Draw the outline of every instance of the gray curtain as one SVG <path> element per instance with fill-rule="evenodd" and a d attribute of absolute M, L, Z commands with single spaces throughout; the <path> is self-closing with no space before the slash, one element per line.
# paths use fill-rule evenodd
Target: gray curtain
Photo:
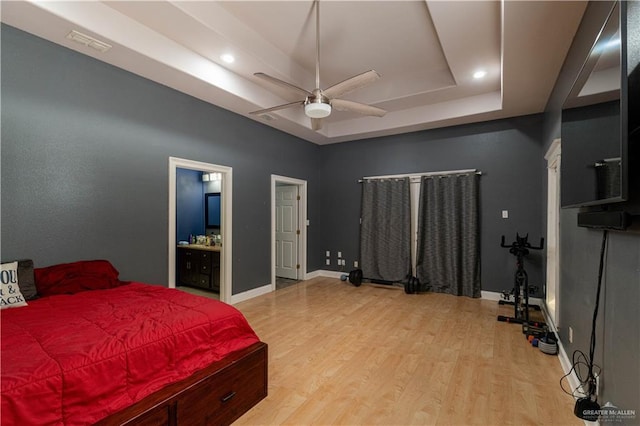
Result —
<path fill-rule="evenodd" d="M 480 266 L 479 191 L 479 176 L 473 173 L 465 175 L 445 175 L 430 177 L 424 177 L 421 183 L 418 224 L 418 238 L 416 260 L 416 274 L 422 283 L 427 283 L 432 291 L 472 297 L 481 297 Z"/>
<path fill-rule="evenodd" d="M 365 277 L 373 279 L 398 282 L 404 279 L 411 273 L 411 231 L 410 183 L 409 178 L 396 179 L 365 180 L 362 185 L 360 248 L 361 252 L 361 268 Z"/>

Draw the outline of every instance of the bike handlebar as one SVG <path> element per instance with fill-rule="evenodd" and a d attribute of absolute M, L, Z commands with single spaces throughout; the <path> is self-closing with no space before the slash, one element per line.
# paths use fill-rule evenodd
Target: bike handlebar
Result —
<path fill-rule="evenodd" d="M 543 249 L 544 247 L 544 238 L 540 238 L 540 245 L 538 246 L 532 246 L 529 242 L 525 242 L 525 244 L 521 245 L 517 243 L 517 240 L 512 243 L 513 244 L 507 245 L 505 243 L 505 237 L 504 234 L 501 238 L 501 247 L 505 248 L 522 247 L 530 249 L 539 250 Z"/>

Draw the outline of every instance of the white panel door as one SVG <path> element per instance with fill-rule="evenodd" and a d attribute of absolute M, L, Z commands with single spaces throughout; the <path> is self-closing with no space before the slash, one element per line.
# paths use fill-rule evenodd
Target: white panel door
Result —
<path fill-rule="evenodd" d="M 275 232 L 276 246 L 276 276 L 285 278 L 298 279 L 298 185 L 284 185 L 276 187 L 276 228 Z"/>

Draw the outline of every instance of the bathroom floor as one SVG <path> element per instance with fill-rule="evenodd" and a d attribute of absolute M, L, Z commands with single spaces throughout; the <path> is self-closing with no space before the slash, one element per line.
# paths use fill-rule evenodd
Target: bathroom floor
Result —
<path fill-rule="evenodd" d="M 220 300 L 220 296 L 219 293 L 208 291 L 190 287 L 184 286 L 178 286 L 177 289 L 180 290 L 184 291 L 191 294 L 202 296 L 210 298 L 217 300 Z"/>

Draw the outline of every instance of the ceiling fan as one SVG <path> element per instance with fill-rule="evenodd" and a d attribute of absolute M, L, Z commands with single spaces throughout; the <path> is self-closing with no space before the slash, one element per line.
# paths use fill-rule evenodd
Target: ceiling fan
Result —
<path fill-rule="evenodd" d="M 319 28 L 320 24 L 319 9 L 319 0 L 314 0 L 316 16 L 316 71 L 315 76 L 316 88 L 311 91 L 306 90 L 287 82 L 260 72 L 253 74 L 258 78 L 284 89 L 293 95 L 303 98 L 297 101 L 251 112 L 252 115 L 258 115 L 299 105 L 303 105 L 305 114 L 311 119 L 311 128 L 318 131 L 322 126 L 322 119 L 330 115 L 333 109 L 340 111 L 351 111 L 365 115 L 382 117 L 386 114 L 385 110 L 369 105 L 337 98 L 342 95 L 365 86 L 379 79 L 380 75 L 374 70 L 370 70 L 347 79 L 323 90 L 320 87 L 320 49 Z"/>

